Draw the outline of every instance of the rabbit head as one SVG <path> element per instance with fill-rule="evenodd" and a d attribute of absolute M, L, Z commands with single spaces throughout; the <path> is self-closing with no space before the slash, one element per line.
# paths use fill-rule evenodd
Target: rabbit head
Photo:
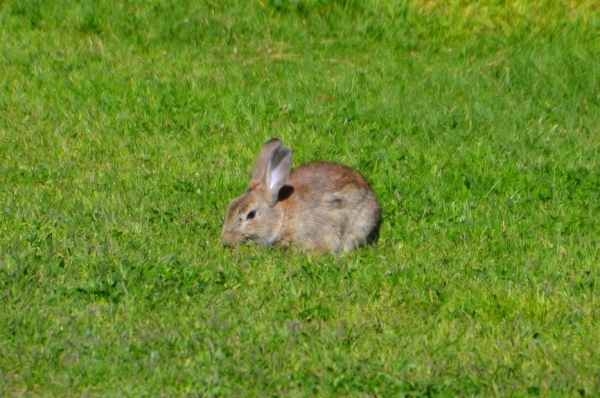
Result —
<path fill-rule="evenodd" d="M 287 147 L 278 139 L 274 138 L 269 141 L 262 147 L 255 164 L 252 178 L 246 191 L 239 197 L 229 203 L 221 237 L 222 243 L 227 246 L 240 242 L 248 242 L 253 241 L 260 244 L 271 244 L 276 241 L 283 224 L 284 213 L 282 206 L 276 206 L 281 189 L 289 176 L 293 154 L 291 149 Z"/>

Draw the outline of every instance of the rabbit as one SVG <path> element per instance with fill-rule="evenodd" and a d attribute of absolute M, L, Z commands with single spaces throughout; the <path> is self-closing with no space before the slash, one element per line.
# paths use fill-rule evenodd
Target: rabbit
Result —
<path fill-rule="evenodd" d="M 330 251 L 336 253 L 342 250 L 349 252 L 360 246 L 377 240 L 381 221 L 381 207 L 376 195 L 364 177 L 357 171 L 343 164 L 323 161 L 306 163 L 291 171 L 292 149 L 286 146 L 276 137 L 264 144 L 258 156 L 248 188 L 243 194 L 229 203 L 221 237 L 224 246 L 253 242 L 264 245 L 280 244 L 306 251 Z"/>

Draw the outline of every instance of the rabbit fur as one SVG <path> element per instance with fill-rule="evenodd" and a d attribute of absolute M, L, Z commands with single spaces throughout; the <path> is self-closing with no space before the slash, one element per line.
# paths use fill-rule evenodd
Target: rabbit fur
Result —
<path fill-rule="evenodd" d="M 343 164 L 322 161 L 306 163 L 291 171 L 293 151 L 276 137 L 263 145 L 255 164 L 254 171 L 247 190 L 239 197 L 229 203 L 222 231 L 221 239 L 224 246 L 252 242 L 267 245 L 277 244 L 288 245 L 307 251 L 351 251 L 357 247 L 377 240 L 381 218 L 381 207 L 375 194 L 369 184 L 359 172 Z"/>

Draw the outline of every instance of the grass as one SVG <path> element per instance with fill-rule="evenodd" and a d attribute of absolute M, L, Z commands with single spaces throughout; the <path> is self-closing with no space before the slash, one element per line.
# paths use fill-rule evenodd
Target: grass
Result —
<path fill-rule="evenodd" d="M 592 396 L 600 394 L 600 266 L 600 9 L 594 1 L 491 2 L 367 1 L 75 1 L 0 0 L 0 396 L 78 395 L 307 396 L 495 395 Z M 342 257 L 296 253 L 282 248 L 242 247 L 234 251 L 222 249 L 218 238 L 227 202 L 244 190 L 259 146 L 276 135 L 295 150 L 295 165 L 318 158 L 344 162 L 362 171 L 378 193 L 385 212 L 379 244 Z"/>

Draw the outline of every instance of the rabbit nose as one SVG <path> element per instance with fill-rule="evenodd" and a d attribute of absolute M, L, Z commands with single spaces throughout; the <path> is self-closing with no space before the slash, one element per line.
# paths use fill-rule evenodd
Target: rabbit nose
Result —
<path fill-rule="evenodd" d="M 233 244 L 235 241 L 235 235 L 232 233 L 224 230 L 221 236 L 221 241 L 224 246 L 228 246 Z"/>

